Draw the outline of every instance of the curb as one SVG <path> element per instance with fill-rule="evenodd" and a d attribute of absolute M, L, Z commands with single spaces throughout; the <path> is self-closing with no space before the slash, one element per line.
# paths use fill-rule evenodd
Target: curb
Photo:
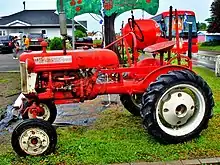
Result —
<path fill-rule="evenodd" d="M 20 73 L 20 71 L 0 71 L 0 73 Z"/>
<path fill-rule="evenodd" d="M 196 59 L 202 59 L 212 61 L 216 61 L 217 59 L 220 55 L 214 55 L 216 56 L 210 55 L 209 55 L 200 54 L 196 55 L 191 56 Z"/>
<path fill-rule="evenodd" d="M 220 165 L 220 157 L 215 157 L 217 158 L 206 158 L 200 159 L 184 160 L 173 161 L 161 162 L 145 162 L 129 163 L 113 164 L 110 165 Z"/>
<path fill-rule="evenodd" d="M 216 57 L 220 55 L 220 53 L 215 55 L 205 54 L 200 54 L 198 53 L 199 56 L 203 56 Z"/>

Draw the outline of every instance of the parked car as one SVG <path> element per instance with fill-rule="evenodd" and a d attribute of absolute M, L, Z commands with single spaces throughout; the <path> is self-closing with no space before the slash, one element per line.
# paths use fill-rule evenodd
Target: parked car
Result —
<path fill-rule="evenodd" d="M 22 48 L 23 43 L 24 44 L 23 38 L 24 34 L 26 37 L 27 35 L 23 33 L 10 33 L 9 35 L 13 37 L 17 36 L 17 41 L 20 47 L 21 50 Z"/>
<path fill-rule="evenodd" d="M 13 49 L 12 36 L 8 35 L 6 36 L 0 36 L 0 52 L 4 52 L 11 53 L 13 52 Z"/>
<path fill-rule="evenodd" d="M 44 37 L 42 33 L 30 33 L 28 36 L 30 43 L 29 49 L 32 50 L 42 50 L 41 43 L 44 39 Z"/>
<path fill-rule="evenodd" d="M 92 38 L 88 37 L 84 37 L 82 38 L 76 38 L 75 41 L 75 48 L 77 49 L 79 47 L 88 46 L 88 48 L 94 47 L 93 46 L 93 42 Z M 70 42 L 72 46 L 72 36 L 68 36 L 67 38 Z"/>

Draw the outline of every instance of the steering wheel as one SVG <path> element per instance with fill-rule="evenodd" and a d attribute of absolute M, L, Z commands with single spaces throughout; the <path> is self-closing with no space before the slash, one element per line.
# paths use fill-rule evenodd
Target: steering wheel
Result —
<path fill-rule="evenodd" d="M 141 36 L 139 36 L 134 32 L 136 31 L 133 31 L 137 39 L 141 42 L 145 41 L 144 40 L 144 36 L 142 31 L 140 27 L 137 23 L 133 18 L 129 18 L 128 21 L 129 26 L 131 30 L 134 30 L 135 25 L 137 27 L 139 31 Z"/>

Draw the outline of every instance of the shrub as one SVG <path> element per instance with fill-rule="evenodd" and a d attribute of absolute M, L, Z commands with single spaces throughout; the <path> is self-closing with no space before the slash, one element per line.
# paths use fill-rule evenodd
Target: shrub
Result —
<path fill-rule="evenodd" d="M 101 45 L 102 44 L 102 40 L 93 40 L 93 44 L 96 45 Z"/>
<path fill-rule="evenodd" d="M 218 40 L 212 40 L 214 41 L 205 42 L 200 45 L 202 46 L 219 46 L 220 45 L 220 41 Z"/>
<path fill-rule="evenodd" d="M 86 34 L 84 33 L 80 30 L 78 30 L 74 31 L 74 33 L 76 38 L 81 38 L 86 37 Z"/>
<path fill-rule="evenodd" d="M 68 50 L 72 50 L 72 46 L 69 40 L 66 40 L 66 49 Z"/>
<path fill-rule="evenodd" d="M 59 37 L 54 37 L 50 42 L 49 46 L 50 50 L 62 50 L 62 39 Z"/>

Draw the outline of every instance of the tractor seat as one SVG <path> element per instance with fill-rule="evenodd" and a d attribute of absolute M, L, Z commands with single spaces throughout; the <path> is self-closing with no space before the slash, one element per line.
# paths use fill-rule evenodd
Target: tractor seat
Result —
<path fill-rule="evenodd" d="M 174 47 L 175 43 L 175 41 L 167 41 L 163 42 L 157 43 L 156 44 L 149 46 L 144 49 L 145 52 L 152 53 L 164 53 L 170 50 Z"/>

